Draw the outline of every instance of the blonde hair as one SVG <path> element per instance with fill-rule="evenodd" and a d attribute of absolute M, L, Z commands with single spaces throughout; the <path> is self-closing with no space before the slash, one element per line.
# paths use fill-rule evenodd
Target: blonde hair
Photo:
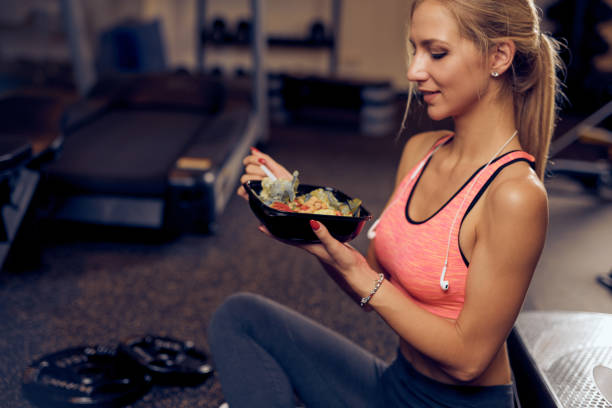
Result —
<path fill-rule="evenodd" d="M 504 81 L 502 91 L 511 92 L 513 97 L 515 119 L 518 129 L 519 138 L 522 148 L 536 158 L 536 172 L 540 178 L 544 178 L 550 144 L 557 118 L 557 96 L 561 95 L 557 71 L 564 69 L 559 54 L 559 44 L 555 39 L 540 31 L 540 16 L 533 0 L 502 1 L 498 0 L 437 0 L 447 7 L 456 18 L 462 36 L 474 42 L 484 57 L 496 40 L 503 38 L 514 41 L 516 49 L 512 65 L 508 72 L 499 78 Z M 411 83 L 404 123 L 417 85 Z M 407 64 L 411 63 L 413 51 L 408 41 Z M 417 5 L 426 0 L 413 0 L 410 19 Z"/>

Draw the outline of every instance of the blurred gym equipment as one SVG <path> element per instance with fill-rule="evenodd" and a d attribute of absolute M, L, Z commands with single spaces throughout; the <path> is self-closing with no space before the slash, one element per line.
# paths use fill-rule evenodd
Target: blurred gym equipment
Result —
<path fill-rule="evenodd" d="M 219 215 L 234 192 L 240 173 L 242 160 L 249 148 L 265 138 L 267 133 L 265 78 L 263 71 L 264 42 L 261 33 L 263 15 L 261 1 L 252 0 L 253 26 L 253 67 L 252 84 L 245 83 L 244 79 L 233 82 L 183 71 L 105 76 L 91 82 L 86 81 L 91 61 L 83 57 L 87 45 L 82 43 L 83 11 L 79 2 L 67 1 L 62 2 L 71 39 L 74 65 L 84 98 L 66 111 L 62 127 L 65 137 L 62 156 L 42 169 L 47 216 L 56 219 L 107 225 L 163 229 L 173 233 L 212 231 Z M 204 2 L 200 2 L 197 18 L 203 19 Z"/>
<path fill-rule="evenodd" d="M 563 312 L 529 311 L 520 313 L 516 324 L 508 340 L 508 348 L 520 400 L 522 407 L 556 408 L 583 407 L 599 408 L 608 406 L 592 375 L 594 367 L 601 366 L 612 367 L 612 314 L 584 312 Z"/>
<path fill-rule="evenodd" d="M 579 123 L 564 132 L 552 142 L 550 150 L 551 163 L 549 167 L 550 173 L 567 175 L 579 181 L 588 191 L 599 194 L 605 190 L 612 189 L 612 136 L 609 117 L 612 113 L 612 72 L 597 68 L 596 57 L 604 55 L 610 47 L 599 27 L 612 18 L 612 9 L 606 1 L 598 0 L 557 0 L 548 7 L 546 14 L 555 24 L 553 35 L 568 46 L 561 49 L 561 54 L 566 66 L 563 91 L 567 97 L 560 125 L 564 125 L 563 121 L 574 116 L 580 119 Z"/>
<path fill-rule="evenodd" d="M 39 184 L 39 170 L 41 166 L 53 160 L 57 155 L 63 144 L 63 137 L 60 130 L 60 119 L 62 110 L 77 98 L 74 93 L 67 90 L 38 88 L 33 86 L 7 92 L 0 99 L 0 269 L 4 264 L 24 219 L 30 207 Z"/>
<path fill-rule="evenodd" d="M 552 161 L 548 168 L 550 174 L 563 174 L 571 176 L 583 181 L 585 185 L 597 192 L 603 188 L 612 189 L 612 132 L 604 127 L 597 126 L 612 115 L 612 101 L 609 102 L 577 124 L 565 133 L 557 138 L 551 143 L 550 154 Z M 576 142 L 599 146 L 608 153 L 599 160 L 590 160 L 556 157 L 566 148 Z"/>
<path fill-rule="evenodd" d="M 39 177 L 37 173 L 30 170 L 25 167 L 32 156 L 32 146 L 27 140 L 19 136 L 7 135 L 0 135 L 0 209 L 1 213 L 0 224 L 0 267 L 3 265 L 19 228 L 21 222 L 29 206 L 38 182 Z"/>
<path fill-rule="evenodd" d="M 305 32 L 296 35 L 272 34 L 263 40 L 269 47 L 278 47 L 300 49 L 325 49 L 329 51 L 329 71 L 331 75 L 337 74 L 338 58 L 337 46 L 340 29 L 342 0 L 330 0 L 330 20 L 328 25 L 318 19 L 312 21 Z M 201 45 L 212 44 L 216 47 L 228 46 L 233 47 L 239 47 L 251 44 L 254 37 L 254 31 L 253 22 L 248 19 L 241 18 L 235 24 L 235 29 L 231 29 L 231 23 L 221 16 L 216 16 L 209 25 L 205 26 L 206 0 L 198 0 L 198 15 L 202 16 L 198 21 L 198 31 Z M 205 47 L 198 47 L 197 56 L 200 72 L 203 66 Z"/>
<path fill-rule="evenodd" d="M 283 113 L 287 115 L 289 119 L 296 122 L 315 123 L 340 124 L 359 129 L 363 134 L 371 136 L 381 136 L 388 135 L 396 129 L 396 95 L 389 81 L 361 80 L 344 80 L 333 77 L 281 75 L 274 79 L 279 83 L 271 93 L 271 97 L 276 97 L 280 94 Z"/>

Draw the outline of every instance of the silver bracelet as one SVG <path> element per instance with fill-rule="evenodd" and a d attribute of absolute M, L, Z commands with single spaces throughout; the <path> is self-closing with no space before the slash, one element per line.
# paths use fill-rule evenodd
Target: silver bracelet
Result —
<path fill-rule="evenodd" d="M 382 284 L 382 283 L 384 279 L 384 274 L 379 272 L 378 277 L 374 287 L 367 296 L 362 298 L 360 302 L 360 306 L 363 307 L 370 301 L 372 297 L 378 290 Z"/>

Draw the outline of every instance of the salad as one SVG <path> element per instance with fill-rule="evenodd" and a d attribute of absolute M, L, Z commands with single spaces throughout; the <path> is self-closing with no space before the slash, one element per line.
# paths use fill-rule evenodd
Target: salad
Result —
<path fill-rule="evenodd" d="M 297 191 L 299 183 L 298 177 L 299 173 L 297 170 L 293 172 L 292 180 L 273 179 L 266 177 L 261 181 L 262 189 L 258 197 L 263 203 L 272 208 L 280 211 L 353 217 L 361 204 L 361 200 L 357 198 L 345 202 L 341 202 L 336 198 L 332 192 L 322 188 L 315 189 L 305 194 L 297 195 Z"/>

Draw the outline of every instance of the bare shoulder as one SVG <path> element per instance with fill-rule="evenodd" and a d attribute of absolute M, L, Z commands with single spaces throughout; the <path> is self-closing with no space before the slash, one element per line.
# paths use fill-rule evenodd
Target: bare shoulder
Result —
<path fill-rule="evenodd" d="M 501 172 L 492 183 L 489 190 L 487 202 L 492 215 L 497 219 L 500 217 L 509 217 L 517 221 L 522 220 L 528 223 L 540 221 L 546 222 L 548 217 L 548 200 L 546 191 L 544 185 L 530 166 L 526 163 L 521 162 L 508 167 Z"/>
<path fill-rule="evenodd" d="M 434 145 L 436 141 L 452 132 L 448 130 L 438 130 L 419 133 L 411 136 L 409 138 L 404 145 L 396 177 L 396 184 L 400 182 L 411 168 L 412 168 L 426 155 L 430 148 Z"/>
<path fill-rule="evenodd" d="M 507 271 L 511 277 L 524 276 L 525 289 L 534 271 L 545 244 L 548 226 L 548 200 L 544 185 L 527 163 L 520 162 L 507 167 L 492 181 L 484 205 L 483 223 L 477 227 L 486 255 L 500 264 L 513 265 Z"/>

